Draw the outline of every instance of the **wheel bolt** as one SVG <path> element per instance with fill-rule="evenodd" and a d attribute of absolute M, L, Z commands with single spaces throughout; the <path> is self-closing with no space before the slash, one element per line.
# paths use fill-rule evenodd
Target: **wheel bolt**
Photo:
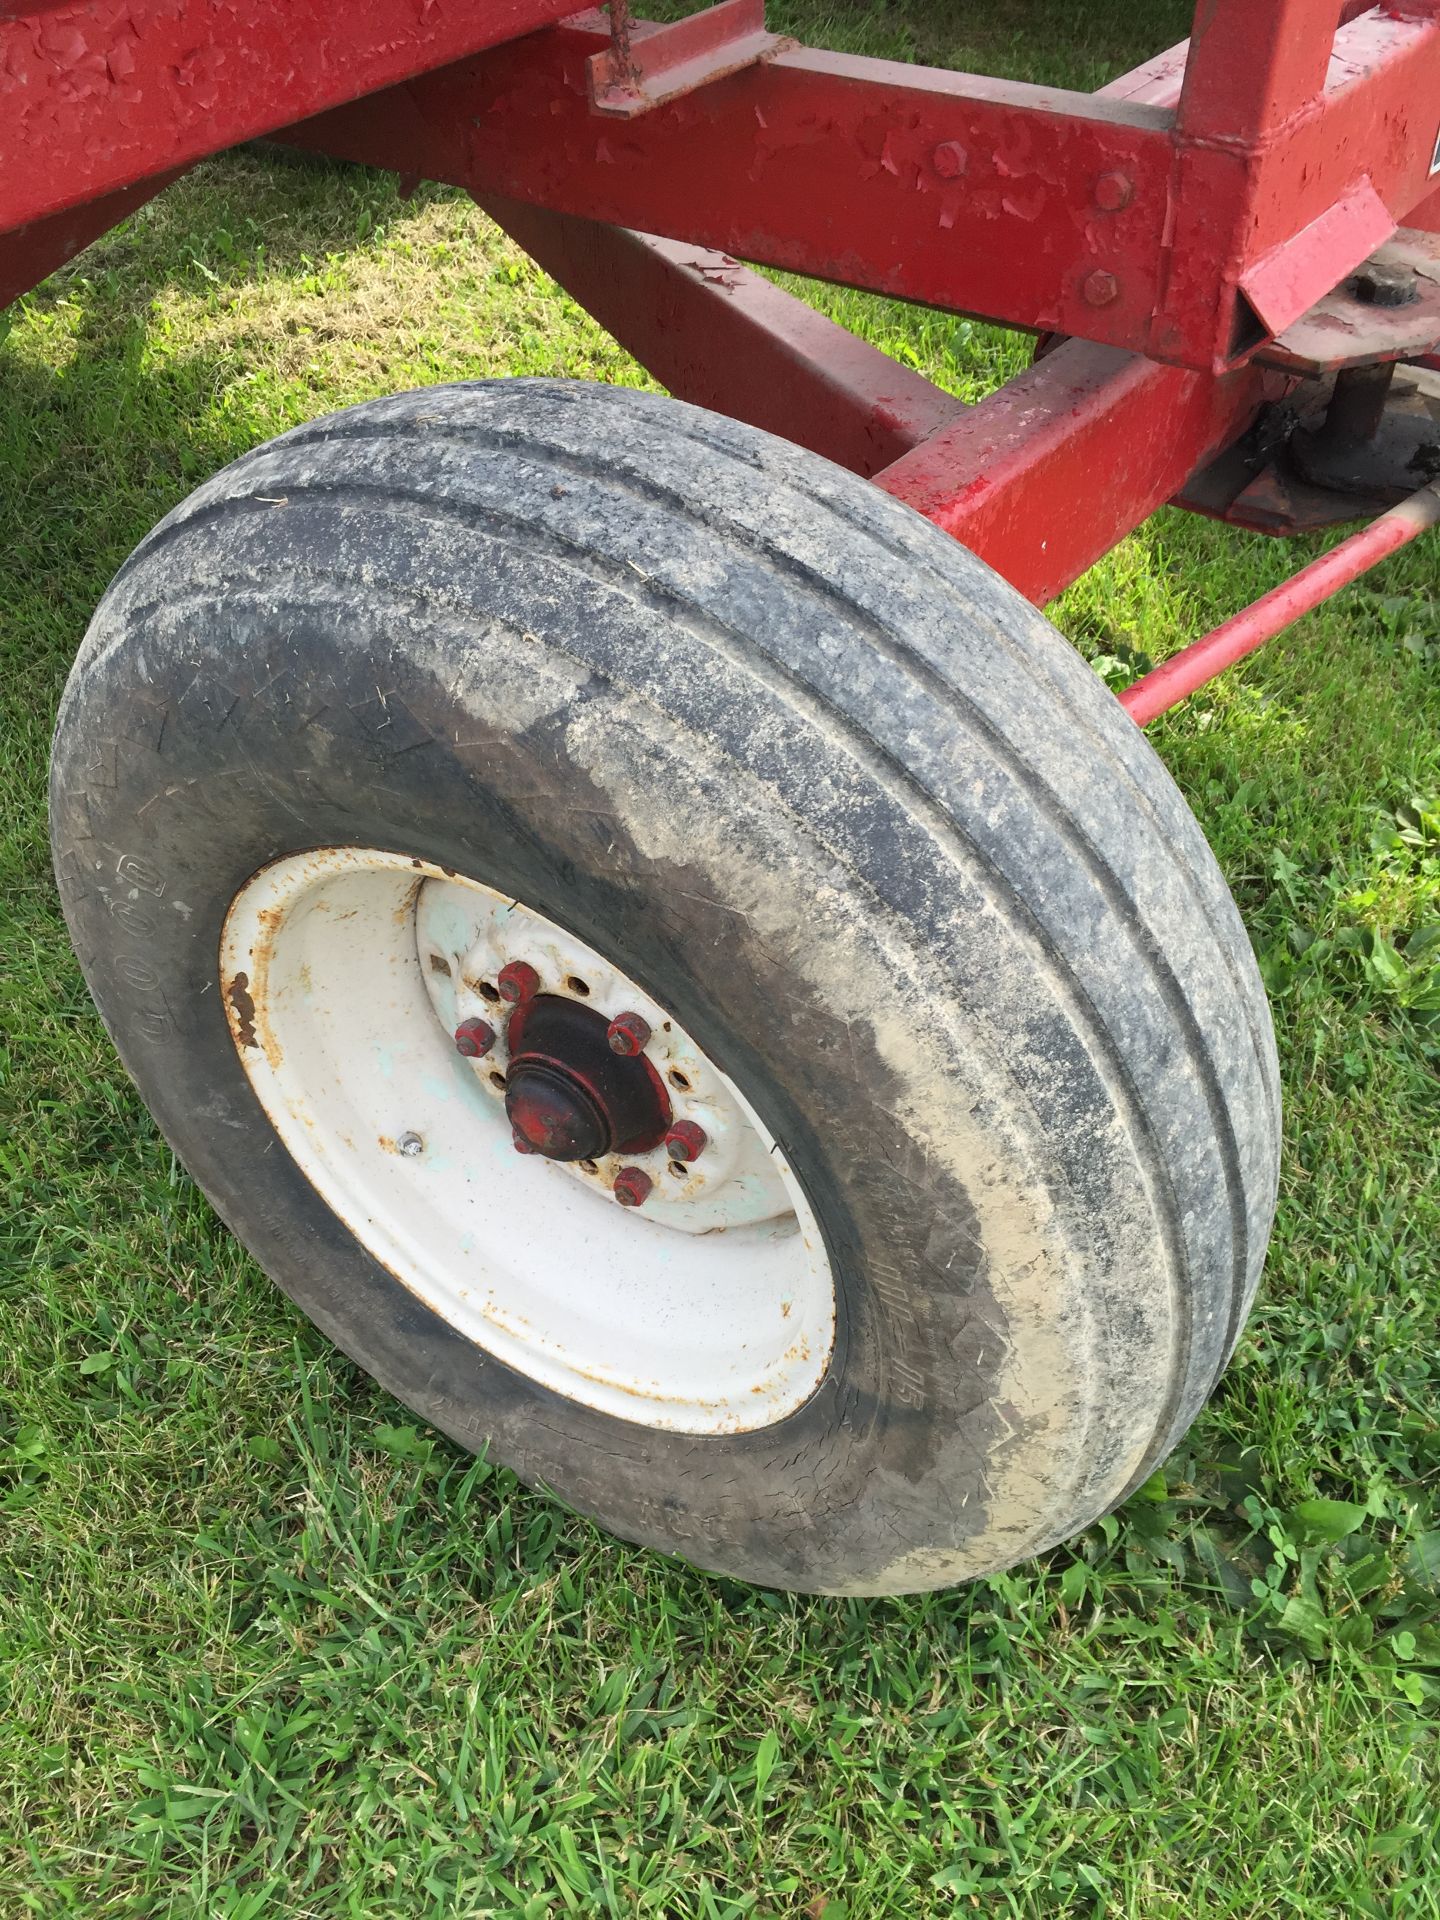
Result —
<path fill-rule="evenodd" d="M 665 1138 L 664 1145 L 671 1160 L 678 1162 L 692 1162 L 698 1158 L 707 1144 L 708 1137 L 701 1125 L 689 1120 L 679 1120 L 672 1125 Z"/>
<path fill-rule="evenodd" d="M 625 1057 L 634 1057 L 643 1053 L 651 1037 L 651 1027 L 641 1014 L 626 1011 L 615 1017 L 609 1024 L 607 1031 L 608 1044 L 612 1052 Z"/>
<path fill-rule="evenodd" d="M 522 1136 L 518 1131 L 513 1131 L 512 1136 L 512 1142 L 515 1152 L 524 1155 L 533 1155 L 539 1150 Z"/>
<path fill-rule="evenodd" d="M 455 1031 L 454 1038 L 457 1051 L 464 1057 L 477 1059 L 486 1055 L 494 1045 L 496 1037 L 495 1030 L 484 1020 L 477 1017 L 471 1017 L 462 1021 Z"/>
<path fill-rule="evenodd" d="M 652 1189 L 653 1183 L 650 1177 L 643 1169 L 636 1167 L 626 1167 L 621 1169 L 616 1178 L 613 1190 L 618 1204 L 627 1207 L 638 1207 L 644 1204 Z"/>
<path fill-rule="evenodd" d="M 540 980 L 537 971 L 526 961 L 513 961 L 505 965 L 497 975 L 497 985 L 502 999 L 512 1006 L 518 1005 L 534 997 L 539 990 Z"/>

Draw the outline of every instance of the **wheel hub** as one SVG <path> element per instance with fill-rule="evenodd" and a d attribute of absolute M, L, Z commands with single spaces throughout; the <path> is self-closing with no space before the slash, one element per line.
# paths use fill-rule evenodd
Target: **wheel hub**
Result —
<path fill-rule="evenodd" d="M 522 1003 L 511 1017 L 507 1034 L 510 1063 L 506 1078 L 505 1104 L 517 1147 L 563 1163 L 599 1159 L 611 1152 L 642 1153 L 655 1148 L 665 1137 L 671 1119 L 671 1105 L 657 1074 L 645 1059 L 617 1055 L 608 1040 L 605 1016 L 581 1003 L 559 996 L 539 995 Z"/>
<path fill-rule="evenodd" d="M 783 1150 L 718 1064 L 662 1003 L 594 947 L 516 899 L 400 851 L 324 847 L 282 858 L 247 881 L 228 913 L 219 956 L 236 1055 L 297 1168 L 351 1234 L 435 1314 L 525 1378 L 619 1419 L 686 1433 L 748 1432 L 789 1416 L 823 1378 L 835 1337 L 835 1289 L 819 1228 Z"/>

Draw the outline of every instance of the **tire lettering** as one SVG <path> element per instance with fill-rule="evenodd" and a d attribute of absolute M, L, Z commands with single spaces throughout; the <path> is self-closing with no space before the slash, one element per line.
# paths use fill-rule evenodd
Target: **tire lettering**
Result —
<path fill-rule="evenodd" d="M 121 881 L 157 898 L 163 897 L 167 882 L 146 862 L 129 855 L 122 855 L 117 865 L 116 872 Z"/>
<path fill-rule="evenodd" d="M 153 935 L 156 929 L 152 911 L 140 903 L 124 900 L 110 899 L 109 910 L 112 917 L 118 921 L 126 931 L 143 938 Z"/>
<path fill-rule="evenodd" d="M 116 977 L 126 985 L 139 992 L 153 992 L 159 989 L 161 982 L 158 971 L 146 961 L 134 955 L 122 954 L 115 959 L 112 970 Z"/>

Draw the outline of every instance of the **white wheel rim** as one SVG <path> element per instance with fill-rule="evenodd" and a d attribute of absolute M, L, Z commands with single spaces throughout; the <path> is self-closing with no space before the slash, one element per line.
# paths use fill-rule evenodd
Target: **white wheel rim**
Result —
<path fill-rule="evenodd" d="M 755 1431 L 796 1411 L 823 1379 L 834 1339 L 835 1289 L 820 1233 L 799 1182 L 743 1094 L 655 1000 L 609 961 L 555 923 L 489 888 L 418 859 L 379 850 L 324 849 L 275 861 L 235 896 L 221 936 L 222 987 L 237 1054 L 263 1107 L 298 1168 L 366 1249 L 450 1326 L 519 1373 L 590 1408 L 649 1426 L 691 1433 Z M 579 999 L 606 1015 L 635 1010 L 653 1029 L 645 1056 L 663 1077 L 677 1116 L 694 1119 L 707 1135 L 703 1154 L 677 1177 L 663 1148 L 573 1166 L 515 1152 L 503 1101 L 504 1009 L 485 996 L 503 963 L 522 958 L 539 972 L 542 992 Z M 490 1055 L 474 1061 L 456 1051 L 454 1029 L 468 1017 L 486 1017 L 499 1033 Z M 641 1166 L 655 1182 L 642 1208 L 618 1206 L 610 1188 L 620 1163 Z"/>

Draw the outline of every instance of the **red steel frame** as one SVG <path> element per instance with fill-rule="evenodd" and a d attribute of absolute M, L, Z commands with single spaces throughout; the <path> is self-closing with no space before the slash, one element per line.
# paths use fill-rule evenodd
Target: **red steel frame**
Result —
<path fill-rule="evenodd" d="M 0 301 L 23 291 L 205 154 L 261 134 L 466 189 L 675 393 L 774 430 L 868 476 L 971 547 L 1038 603 L 1049 599 L 1247 431 L 1261 406 L 1290 385 L 1270 345 L 1402 227 L 1440 229 L 1440 0 L 1199 0 L 1193 37 L 1095 95 L 812 51 L 766 33 L 761 0 L 728 0 L 673 27 L 572 10 L 573 0 L 258 0 L 0 0 Z M 1056 336 L 1054 348 L 988 400 L 967 408 L 738 263 L 743 259 Z M 1234 644 L 1230 635 L 1204 654 L 1207 668 Z M 1275 610 L 1245 628 L 1245 652 Z M 1149 718 L 1155 689 L 1130 707 Z"/>

